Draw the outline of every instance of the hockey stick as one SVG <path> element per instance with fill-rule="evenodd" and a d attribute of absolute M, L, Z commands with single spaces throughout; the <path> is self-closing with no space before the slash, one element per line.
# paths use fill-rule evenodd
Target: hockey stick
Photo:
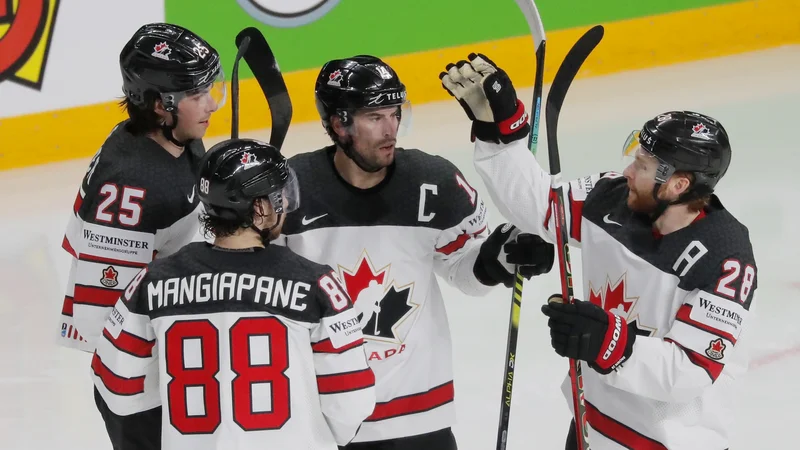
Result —
<path fill-rule="evenodd" d="M 524 278 L 520 272 L 519 265 L 515 267 L 514 283 L 507 341 L 506 356 L 506 362 L 501 400 L 501 407 L 497 438 L 496 450 L 504 450 L 507 445 L 515 367 L 515 357 L 517 344 L 520 313 Z M 532 105 L 532 114 L 530 118 L 531 128 L 528 144 L 530 149 L 535 157 L 537 152 L 544 69 L 545 47 L 545 33 L 539 12 L 533 0 L 516 0 L 530 28 L 536 51 L 536 69 Z"/>
<path fill-rule="evenodd" d="M 288 91 L 273 52 L 262 33 L 256 27 L 249 27 L 242 30 L 236 37 L 236 45 L 240 48 L 245 39 L 249 38 L 250 42 L 248 47 L 244 53 L 243 58 L 251 69 L 268 103 L 271 117 L 271 127 L 270 144 L 280 150 L 288 131 L 292 116 L 292 106 Z"/>
<path fill-rule="evenodd" d="M 250 37 L 245 37 L 239 45 L 232 72 L 231 84 L 232 108 L 231 139 L 235 139 L 239 137 L 239 90 L 238 69 L 240 61 L 249 46 L 250 41 Z"/>
<path fill-rule="evenodd" d="M 556 246 L 562 283 L 562 296 L 565 302 L 573 303 L 574 299 L 571 267 L 568 242 L 568 230 L 565 219 L 564 198 L 564 188 L 561 184 L 561 171 L 557 137 L 558 119 L 568 90 L 583 63 L 603 38 L 604 29 L 601 25 L 597 25 L 586 32 L 569 51 L 557 72 L 547 98 L 546 109 L 548 148 L 551 178 L 551 200 L 553 208 L 557 242 Z M 581 365 L 575 359 L 569 359 L 569 371 L 573 400 L 577 442 L 579 450 L 588 450 L 589 446 L 587 441 L 582 373 Z"/>

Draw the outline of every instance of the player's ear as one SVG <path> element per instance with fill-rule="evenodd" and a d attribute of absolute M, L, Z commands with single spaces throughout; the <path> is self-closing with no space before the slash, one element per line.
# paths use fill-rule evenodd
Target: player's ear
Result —
<path fill-rule="evenodd" d="M 340 117 L 336 113 L 330 117 L 330 121 L 331 127 L 336 135 L 341 138 L 345 138 L 348 133 L 347 127 L 345 127 Z"/>
<path fill-rule="evenodd" d="M 675 196 L 679 196 L 681 195 L 690 189 L 692 182 L 692 178 L 691 174 L 680 173 L 673 175 L 673 188 Z"/>

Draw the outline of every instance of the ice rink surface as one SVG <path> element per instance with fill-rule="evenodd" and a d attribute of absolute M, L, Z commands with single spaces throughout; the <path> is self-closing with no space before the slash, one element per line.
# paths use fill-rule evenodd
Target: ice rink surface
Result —
<path fill-rule="evenodd" d="M 620 149 L 629 132 L 660 112 L 687 108 L 719 118 L 732 137 L 733 161 L 717 192 L 725 206 L 749 228 L 758 267 L 759 282 L 755 300 L 757 307 L 750 344 L 751 371 L 740 381 L 733 412 L 738 422 L 731 449 L 780 449 L 795 441 L 800 391 L 795 384 L 800 367 L 800 277 L 797 265 L 800 183 L 796 178 L 800 164 L 796 135 L 800 122 L 800 46 L 791 46 L 754 53 L 575 81 L 561 115 L 559 140 L 565 179 L 611 169 L 621 170 Z M 94 406 L 88 364 L 90 355 L 54 346 L 70 257 L 59 247 L 78 187 L 89 159 L 79 160 L 0 173 L 0 351 L 3 367 L 0 373 L 0 450 L 90 450 L 111 448 L 101 419 Z M 464 297 L 446 284 L 443 288 L 454 342 L 456 401 L 459 421 L 454 430 L 461 450 L 494 449 L 498 417 L 511 290 L 498 288 L 485 298 Z M 518 349 L 509 449 L 562 449 L 570 414 L 558 387 L 567 371 L 567 362 L 554 354 L 539 305 L 560 286 L 555 271 L 525 284 Z M 400 139 L 399 146 L 414 147 L 450 158 L 475 187 L 486 192 L 473 167 L 468 121 L 455 100 L 414 107 L 411 134 Z M 296 124 L 291 127 L 285 150 L 287 154 L 315 149 L 329 142 L 319 124 Z M 580 251 L 572 250 L 577 294 L 581 292 Z M 539 162 L 547 167 L 545 127 L 542 123 Z M 504 221 L 487 197 L 492 228 Z M 522 89 L 520 95 L 530 109 L 531 89 Z M 265 138 L 267 134 L 243 133 L 247 136 Z"/>

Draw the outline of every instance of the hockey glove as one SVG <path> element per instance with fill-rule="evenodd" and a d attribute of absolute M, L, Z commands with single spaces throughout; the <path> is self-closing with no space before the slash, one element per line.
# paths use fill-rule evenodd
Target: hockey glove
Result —
<path fill-rule="evenodd" d="M 446 66 L 446 72 L 441 72 L 439 76 L 443 86 L 451 95 L 455 97 L 472 121 L 472 141 L 476 138 L 484 142 L 509 143 L 524 138 L 531 131 L 524 105 L 517 97 L 513 84 L 507 74 L 483 54 L 470 53 L 467 61 L 462 60 Z"/>
<path fill-rule="evenodd" d="M 504 224 L 495 229 L 481 246 L 478 257 L 473 268 L 473 272 L 478 280 L 484 285 L 493 286 L 502 283 L 507 287 L 513 287 L 515 265 L 520 265 L 520 272 L 526 279 L 549 272 L 553 266 L 555 254 L 553 245 L 532 234 L 522 233 L 514 226 L 510 224 Z"/>
<path fill-rule="evenodd" d="M 548 325 L 550 329 L 551 345 L 560 356 L 586 361 L 598 373 L 607 374 L 617 369 L 631 355 L 636 336 L 635 332 L 629 332 L 626 320 L 589 302 L 576 300 L 574 304 L 565 304 L 560 294 L 555 294 L 548 299 L 548 304 L 542 306 L 542 312 L 549 317 Z"/>

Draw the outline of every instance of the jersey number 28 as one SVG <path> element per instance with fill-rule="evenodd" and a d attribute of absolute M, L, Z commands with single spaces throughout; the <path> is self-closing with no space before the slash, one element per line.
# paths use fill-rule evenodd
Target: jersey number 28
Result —
<path fill-rule="evenodd" d="M 231 385 L 233 421 L 245 431 L 280 429 L 289 420 L 290 414 L 289 378 L 284 373 L 289 368 L 287 327 L 275 317 L 240 318 L 229 330 L 230 367 L 221 367 L 218 328 L 208 320 L 177 321 L 165 333 L 165 352 L 166 370 L 171 379 L 167 386 L 169 402 L 169 419 L 173 427 L 183 434 L 209 434 L 214 432 L 221 423 L 221 387 L 216 375 L 222 370 L 230 370 L 234 375 Z"/>

